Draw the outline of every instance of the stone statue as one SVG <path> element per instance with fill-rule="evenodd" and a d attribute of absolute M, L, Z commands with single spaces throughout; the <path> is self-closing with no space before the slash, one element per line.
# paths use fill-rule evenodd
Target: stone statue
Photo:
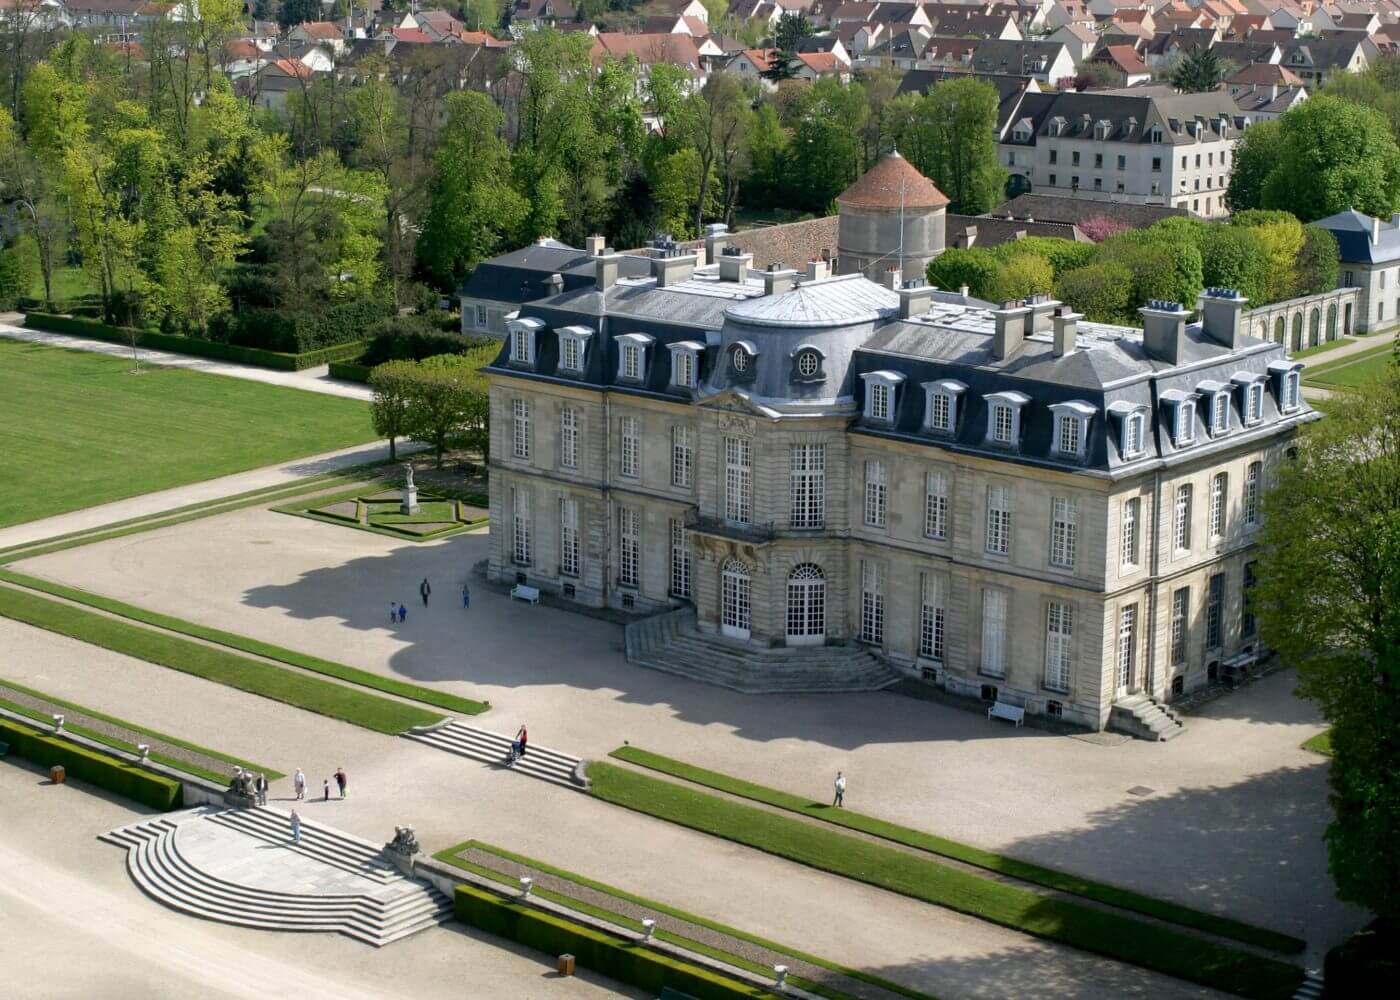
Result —
<path fill-rule="evenodd" d="M 386 849 L 396 854 L 410 856 L 421 852 L 421 850 L 412 826 L 396 827 L 394 838 L 386 845 Z"/>
<path fill-rule="evenodd" d="M 228 804 L 247 807 L 256 803 L 256 792 L 253 773 L 238 766 L 231 779 L 225 794 L 225 800 Z"/>
<path fill-rule="evenodd" d="M 405 462 L 404 467 L 406 475 L 405 489 L 410 490 L 415 489 L 414 475 L 412 463 Z"/>

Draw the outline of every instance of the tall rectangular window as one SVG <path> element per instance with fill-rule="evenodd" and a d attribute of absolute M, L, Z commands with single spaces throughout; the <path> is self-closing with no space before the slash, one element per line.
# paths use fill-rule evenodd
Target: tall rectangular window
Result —
<path fill-rule="evenodd" d="M 1052 502 L 1052 517 L 1050 549 L 1050 563 L 1055 566 L 1065 568 L 1073 568 L 1075 564 L 1077 536 L 1077 503 L 1071 498 L 1055 497 Z"/>
<path fill-rule="evenodd" d="M 1244 565 L 1243 570 L 1242 603 L 1241 626 L 1240 633 L 1242 637 L 1253 637 L 1256 631 L 1257 623 L 1252 604 L 1252 591 L 1256 583 L 1256 562 L 1249 562 Z"/>
<path fill-rule="evenodd" d="M 571 407 L 563 407 L 560 412 L 560 467 L 567 469 L 576 469 L 578 461 L 578 412 Z"/>
<path fill-rule="evenodd" d="M 983 589 L 981 660 L 981 672 L 996 677 L 1003 677 L 1005 673 L 1006 652 L 1005 648 L 1008 598 L 1005 590 Z"/>
<path fill-rule="evenodd" d="M 1183 484 L 1178 486 L 1175 498 L 1173 531 L 1174 549 L 1178 552 L 1184 552 L 1189 551 L 1191 544 L 1192 484 Z"/>
<path fill-rule="evenodd" d="M 1260 462 L 1256 461 L 1249 464 L 1246 476 L 1243 509 L 1244 520 L 1247 525 L 1253 526 L 1258 523 L 1259 505 L 1259 497 L 1261 482 L 1262 466 Z"/>
<path fill-rule="evenodd" d="M 695 386 L 695 356 L 688 350 L 674 350 L 673 355 L 673 381 L 676 386 L 689 388 Z"/>
<path fill-rule="evenodd" d="M 948 536 L 948 518 L 949 510 L 948 477 L 944 472 L 932 471 L 926 476 L 925 526 L 924 534 L 931 539 L 946 540 Z"/>
<path fill-rule="evenodd" d="M 633 416 L 622 416 L 620 420 L 620 475 L 630 478 L 640 478 L 640 426 L 638 418 Z"/>
<path fill-rule="evenodd" d="M 1045 663 L 1045 686 L 1053 690 L 1069 691 L 1072 656 L 1073 609 L 1068 603 L 1051 601 L 1047 608 Z"/>
<path fill-rule="evenodd" d="M 690 488 L 692 484 L 693 468 L 693 431 L 689 426 L 675 425 L 672 429 L 672 447 L 671 480 L 673 487 Z"/>
<path fill-rule="evenodd" d="M 579 576 L 580 554 L 578 518 L 578 505 L 575 499 L 565 498 L 560 500 L 560 574 L 570 576 Z"/>
<path fill-rule="evenodd" d="M 1136 640 L 1137 614 L 1138 607 L 1135 602 L 1120 610 L 1117 649 L 1117 685 L 1120 689 L 1131 687 L 1133 680 Z"/>
<path fill-rule="evenodd" d="M 931 429 L 939 431 L 948 431 L 952 430 L 951 409 L 951 396 L 945 392 L 934 392 L 929 397 L 929 407 L 928 424 Z"/>
<path fill-rule="evenodd" d="M 531 509 L 529 492 L 523 489 L 513 488 L 511 492 L 513 520 L 512 545 L 512 562 L 521 565 L 529 565 L 531 561 Z"/>
<path fill-rule="evenodd" d="M 862 565 L 861 638 L 864 642 L 883 645 L 884 612 L 883 589 L 883 574 L 881 566 L 877 562 L 865 561 Z"/>
<path fill-rule="evenodd" d="M 867 460 L 865 465 L 864 501 L 863 503 L 864 523 L 869 526 L 884 527 L 886 523 L 886 512 L 887 490 L 885 467 L 881 461 Z"/>
<path fill-rule="evenodd" d="M 1142 453 L 1143 445 L 1145 418 L 1141 413 L 1133 413 L 1126 419 L 1125 432 L 1124 452 L 1125 456 L 1136 456 Z"/>
<path fill-rule="evenodd" d="M 1012 441 L 1013 431 L 1013 411 L 1011 406 L 1004 404 L 995 404 L 993 408 L 992 436 L 994 441 L 1001 443 L 1008 443 Z"/>
<path fill-rule="evenodd" d="M 1138 565 L 1140 498 L 1134 497 L 1123 501 L 1120 528 L 1121 566 L 1125 568 L 1132 568 Z"/>
<path fill-rule="evenodd" d="M 1003 486 L 989 486 L 987 492 L 987 502 L 985 544 L 986 552 L 1002 555 L 1009 554 L 1011 523 L 1010 488 Z"/>
<path fill-rule="evenodd" d="M 1225 578 L 1224 574 L 1214 574 L 1209 578 L 1208 587 L 1207 616 L 1207 648 L 1216 648 L 1223 645 L 1223 607 Z"/>
<path fill-rule="evenodd" d="M 619 507 L 619 584 L 634 587 L 639 586 L 640 533 L 640 516 L 637 508 L 627 507 Z"/>
<path fill-rule="evenodd" d="M 725 463 L 725 482 L 726 520 L 736 523 L 745 524 L 752 522 L 752 489 L 751 442 L 747 439 L 727 437 L 724 441 Z"/>
<path fill-rule="evenodd" d="M 1178 448 L 1194 440 L 1195 421 L 1195 405 L 1188 401 L 1176 404 L 1174 436 Z"/>
<path fill-rule="evenodd" d="M 691 562 L 689 537 L 683 521 L 679 519 L 671 519 L 670 524 L 670 559 L 671 595 L 679 597 L 689 597 L 691 593 Z"/>
<path fill-rule="evenodd" d="M 574 337 L 560 337 L 561 359 L 560 367 L 570 371 L 581 371 L 580 341 Z"/>
<path fill-rule="evenodd" d="M 869 386 L 870 392 L 869 414 L 872 419 L 886 421 L 890 419 L 891 408 L 890 403 L 891 387 L 883 383 L 872 381 Z"/>
<path fill-rule="evenodd" d="M 1080 418 L 1069 415 L 1059 416 L 1059 451 L 1065 454 L 1078 455 L 1080 451 Z"/>
<path fill-rule="evenodd" d="M 1226 498 L 1228 478 L 1226 473 L 1222 472 L 1212 477 L 1211 486 L 1209 514 L 1209 531 L 1212 539 L 1220 538 L 1225 534 L 1226 512 Z"/>
<path fill-rule="evenodd" d="M 531 439 L 530 432 L 530 405 L 528 401 L 521 399 L 514 399 L 512 405 L 512 454 L 515 459 L 529 460 Z"/>
<path fill-rule="evenodd" d="M 1190 592 L 1189 588 L 1180 588 L 1174 591 L 1172 598 L 1170 630 L 1170 662 L 1174 665 L 1184 664 L 1186 656 Z"/>
<path fill-rule="evenodd" d="M 1229 430 L 1229 393 L 1221 391 L 1214 394 L 1212 398 L 1212 434 L 1217 435 L 1223 434 Z"/>
<path fill-rule="evenodd" d="M 939 661 L 944 660 L 946 614 L 943 581 L 937 574 L 926 573 L 921 576 L 921 603 L 919 627 L 919 656 Z"/>
<path fill-rule="evenodd" d="M 640 379 L 642 366 L 642 348 L 634 344 L 622 344 L 621 376 L 630 379 Z"/>
<path fill-rule="evenodd" d="M 531 333 L 524 328 L 513 331 L 512 338 L 511 360 L 514 362 L 528 364 L 533 362 L 532 340 Z"/>
<path fill-rule="evenodd" d="M 820 528 L 824 522 L 825 445 L 819 443 L 793 444 L 790 449 L 791 480 L 790 491 L 790 517 L 793 528 Z"/>

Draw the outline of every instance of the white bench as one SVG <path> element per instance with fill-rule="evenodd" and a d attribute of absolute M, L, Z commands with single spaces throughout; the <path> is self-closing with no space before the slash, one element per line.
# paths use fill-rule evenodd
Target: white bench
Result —
<path fill-rule="evenodd" d="M 524 600 L 531 604 L 538 604 L 540 599 L 540 592 L 538 588 L 533 587 L 522 584 L 516 584 L 510 592 L 510 598 L 515 599 Z"/>
<path fill-rule="evenodd" d="M 1017 727 L 1023 725 L 1025 712 L 1024 708 L 996 701 L 988 708 L 987 715 L 988 720 L 997 718 L 1012 722 Z"/>

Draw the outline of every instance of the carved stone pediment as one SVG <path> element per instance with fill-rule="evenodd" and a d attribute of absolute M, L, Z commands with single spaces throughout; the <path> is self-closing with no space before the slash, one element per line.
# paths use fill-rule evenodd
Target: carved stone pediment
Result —
<path fill-rule="evenodd" d="M 701 401 L 699 405 L 707 409 L 721 411 L 720 426 L 725 429 L 731 428 L 753 430 L 756 425 L 755 419 L 775 419 L 778 413 L 753 402 L 743 391 L 731 388 Z"/>

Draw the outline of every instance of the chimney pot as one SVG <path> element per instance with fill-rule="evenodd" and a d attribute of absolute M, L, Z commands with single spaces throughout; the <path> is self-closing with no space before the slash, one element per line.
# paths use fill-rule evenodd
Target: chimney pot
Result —
<path fill-rule="evenodd" d="M 816 259 L 808 261 L 805 274 L 808 281 L 815 281 L 823 279 L 827 276 L 827 266 L 825 262 Z"/>
<path fill-rule="evenodd" d="M 1006 361 L 1022 346 L 1026 330 L 1026 323 L 1031 309 L 1014 300 L 1003 303 L 1002 307 L 992 311 L 995 322 L 995 331 L 993 341 L 993 355 L 997 361 Z"/>
<path fill-rule="evenodd" d="M 1050 317 L 1062 303 L 1053 299 L 1046 293 L 1036 293 L 1026 302 L 1030 307 L 1027 334 L 1048 332 L 1051 328 Z"/>
<path fill-rule="evenodd" d="M 728 233 L 727 226 L 722 223 L 712 223 L 705 227 L 704 243 L 705 259 L 705 264 L 714 264 L 728 244 Z"/>
<path fill-rule="evenodd" d="M 901 281 L 901 272 L 899 268 L 895 267 L 885 269 L 881 276 L 881 282 L 887 289 L 896 290 L 900 287 Z"/>
<path fill-rule="evenodd" d="M 596 234 L 587 237 L 585 241 L 585 248 L 588 255 L 594 257 L 602 255 L 605 248 L 605 237 Z"/>
<path fill-rule="evenodd" d="M 720 280 L 730 282 L 743 282 L 746 278 L 753 260 L 753 255 L 739 253 L 736 248 L 726 246 L 719 256 Z"/>
<path fill-rule="evenodd" d="M 1371 245 L 1378 245 L 1380 241 L 1381 218 L 1377 217 L 1372 218 Z"/>
<path fill-rule="evenodd" d="M 658 288 L 670 287 L 691 277 L 697 261 L 696 254 L 680 252 L 672 247 L 659 248 L 651 259 L 651 271 Z"/>
<path fill-rule="evenodd" d="M 778 265 L 772 264 L 769 269 L 763 272 L 765 295 L 781 294 L 792 289 L 796 279 L 796 271 L 789 269 L 779 269 Z"/>

